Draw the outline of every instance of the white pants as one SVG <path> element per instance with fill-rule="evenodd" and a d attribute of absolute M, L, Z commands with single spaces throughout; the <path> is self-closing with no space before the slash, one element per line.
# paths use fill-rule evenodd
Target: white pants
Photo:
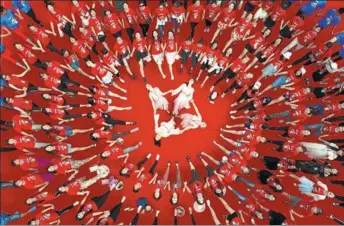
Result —
<path fill-rule="evenodd" d="M 296 45 L 295 51 L 299 50 L 305 47 L 303 46 L 299 43 L 298 37 L 297 37 L 295 38 L 283 49 L 281 53 L 282 55 L 287 52 L 291 49 L 295 47 Z"/>
<path fill-rule="evenodd" d="M 104 84 L 107 85 L 112 83 L 113 81 L 113 75 L 109 70 L 106 75 L 101 79 Z"/>
<path fill-rule="evenodd" d="M 166 52 L 166 56 L 167 62 L 170 66 L 171 65 L 175 62 L 177 56 L 177 52 Z"/>
<path fill-rule="evenodd" d="M 152 57 L 156 64 L 161 65 L 164 59 L 164 54 L 162 53 L 156 55 L 152 55 Z"/>

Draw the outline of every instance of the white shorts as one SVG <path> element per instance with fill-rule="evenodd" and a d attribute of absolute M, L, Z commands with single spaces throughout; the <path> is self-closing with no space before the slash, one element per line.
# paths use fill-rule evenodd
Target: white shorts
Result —
<path fill-rule="evenodd" d="M 268 15 L 268 13 L 261 8 L 259 8 L 255 14 L 254 17 L 254 19 L 265 19 Z"/>
<path fill-rule="evenodd" d="M 170 66 L 171 65 L 175 62 L 177 56 L 177 52 L 166 52 L 166 56 L 167 62 Z"/>
<path fill-rule="evenodd" d="M 156 64 L 161 65 L 164 59 L 164 54 L 162 53 L 156 55 L 152 55 L 152 57 Z"/>
<path fill-rule="evenodd" d="M 101 79 L 104 84 L 107 85 L 112 83 L 113 81 L 113 75 L 109 70 L 106 75 Z"/>

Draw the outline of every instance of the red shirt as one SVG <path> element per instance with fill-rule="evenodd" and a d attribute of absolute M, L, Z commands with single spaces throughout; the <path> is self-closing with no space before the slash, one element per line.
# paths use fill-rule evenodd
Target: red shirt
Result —
<path fill-rule="evenodd" d="M 120 149 L 116 147 L 114 147 L 106 146 L 104 149 L 104 151 L 109 151 L 110 153 L 110 154 L 109 158 L 115 160 L 117 160 L 119 155 L 122 153 Z"/>
<path fill-rule="evenodd" d="M 103 111 L 107 111 L 109 107 L 109 106 L 105 101 L 98 99 L 95 100 L 95 105 L 92 107 L 97 111 L 101 111 L 99 110 Z"/>
<path fill-rule="evenodd" d="M 49 113 L 49 117 L 55 120 L 60 119 L 58 118 L 63 118 L 65 115 L 65 111 L 62 109 L 60 109 L 56 106 L 51 106 L 48 108 L 52 111 Z"/>
<path fill-rule="evenodd" d="M 162 46 L 162 43 L 160 39 L 157 39 L 153 40 L 153 38 L 150 42 L 151 48 L 151 54 L 154 55 L 158 55 L 162 53 L 163 52 L 162 48 L 161 44 Z"/>
<path fill-rule="evenodd" d="M 236 178 L 236 174 L 237 170 L 232 170 L 228 169 L 227 171 L 222 170 L 222 173 L 220 173 L 224 175 L 224 181 L 227 183 L 233 183 L 231 182 L 235 181 Z"/>
<path fill-rule="evenodd" d="M 44 83 L 47 88 L 56 88 L 61 84 L 61 80 L 57 78 L 52 76 L 48 76 L 48 78 L 44 80 Z"/>
<path fill-rule="evenodd" d="M 114 50 L 120 55 L 126 55 L 124 54 L 128 53 L 128 48 L 129 46 L 127 41 L 123 40 L 121 44 L 116 43 L 115 45 L 114 43 Z"/>
<path fill-rule="evenodd" d="M 107 130 L 102 130 L 98 129 L 93 132 L 99 134 L 99 138 L 97 139 L 103 139 L 110 140 L 112 139 L 112 135 L 111 131 Z"/>
<path fill-rule="evenodd" d="M 191 42 L 188 43 L 188 41 L 184 41 L 181 46 L 184 51 L 187 52 L 191 52 L 192 50 L 193 43 Z"/>
<path fill-rule="evenodd" d="M 32 109 L 32 102 L 31 100 L 27 100 L 22 98 L 14 97 L 13 100 L 12 106 L 15 107 L 22 108 L 20 109 L 26 110 L 28 111 Z"/>
<path fill-rule="evenodd" d="M 232 166 L 237 168 L 240 169 L 242 167 L 247 165 L 247 162 L 245 160 L 241 159 L 239 155 L 235 153 L 233 154 L 232 155 L 228 157 L 228 163 L 232 165 Z"/>
<path fill-rule="evenodd" d="M 255 38 L 254 39 L 250 41 L 250 44 L 254 50 L 256 50 L 265 45 L 266 43 L 266 39 L 261 32 L 258 32 L 255 36 Z"/>
<path fill-rule="evenodd" d="M 8 83 L 16 87 L 21 89 L 28 88 L 28 85 L 29 83 L 21 78 L 16 77 L 12 76 L 11 76 L 9 81 L 8 79 Z"/>
<path fill-rule="evenodd" d="M 313 193 L 319 195 L 325 195 L 325 193 L 327 190 L 315 183 L 313 186 L 312 194 Z"/>
<path fill-rule="evenodd" d="M 131 163 L 126 163 L 122 165 L 124 167 L 122 168 L 127 168 L 128 169 L 127 174 L 128 175 L 129 175 L 135 171 L 136 169 L 137 171 L 137 166 Z"/>
<path fill-rule="evenodd" d="M 286 15 L 286 11 L 279 7 L 276 7 L 274 11 L 273 9 L 271 16 L 270 14 L 272 20 L 275 21 L 279 21 L 283 19 Z"/>
<path fill-rule="evenodd" d="M 113 52 L 110 50 L 106 55 L 102 55 L 102 59 L 105 64 L 108 65 L 113 65 L 117 59 L 116 58 Z"/>
<path fill-rule="evenodd" d="M 262 53 L 266 58 L 270 56 L 272 54 L 276 52 L 277 46 L 273 45 L 270 45 L 262 51 Z"/>
<path fill-rule="evenodd" d="M 102 27 L 102 25 L 100 19 L 97 17 L 90 17 L 89 22 L 89 26 L 92 27 L 97 34 L 103 32 Z"/>
<path fill-rule="evenodd" d="M 341 110 L 342 108 L 341 109 L 341 104 L 338 102 L 331 102 L 333 103 L 324 104 L 324 111 L 327 113 L 334 113 Z"/>
<path fill-rule="evenodd" d="M 224 8 L 222 12 L 222 15 L 220 20 L 222 24 L 223 23 L 227 25 L 229 25 L 229 23 L 232 19 L 236 18 L 236 12 L 234 10 L 230 11 L 229 10 L 228 8 Z"/>
<path fill-rule="evenodd" d="M 162 10 L 158 8 L 155 10 L 155 13 L 156 17 L 160 20 L 164 20 L 168 17 L 169 13 L 167 8 L 166 10 L 165 6 Z"/>
<path fill-rule="evenodd" d="M 274 4 L 274 2 L 269 0 L 268 0 L 264 2 L 262 8 L 263 10 L 268 12 L 269 11 L 273 8 Z"/>
<path fill-rule="evenodd" d="M 83 59 L 90 55 L 90 51 L 89 50 L 85 44 L 86 43 L 85 41 L 77 40 L 75 44 L 72 45 L 72 49 L 74 53 L 75 52 L 79 57 Z"/>
<path fill-rule="evenodd" d="M 174 52 L 178 51 L 177 48 L 177 42 L 176 38 L 167 38 L 165 42 L 166 44 L 166 52 Z"/>
<path fill-rule="evenodd" d="M 210 21 L 214 21 L 215 17 L 217 16 L 221 9 L 219 5 L 216 4 L 216 5 L 214 8 L 212 4 L 208 4 L 206 8 L 206 19 Z"/>
<path fill-rule="evenodd" d="M 290 126 L 288 129 L 288 136 L 291 138 L 295 138 L 299 140 L 301 140 L 304 136 L 303 132 L 304 128 L 304 126 L 302 125 L 298 125 L 296 126 Z"/>
<path fill-rule="evenodd" d="M 96 123 L 94 124 L 101 125 L 102 125 L 103 121 L 104 123 L 104 118 L 102 117 L 102 113 L 100 112 L 97 112 L 93 114 L 96 114 L 96 116 L 97 117 L 93 118 L 93 121 Z"/>
<path fill-rule="evenodd" d="M 241 36 L 245 35 L 247 31 L 251 30 L 253 26 L 253 23 L 249 21 L 248 21 L 245 19 L 241 19 L 239 22 L 239 26 L 235 28 L 233 32 L 237 33 L 240 37 Z"/>
<path fill-rule="evenodd" d="M 247 86 L 253 83 L 253 78 L 245 77 L 245 73 L 244 73 L 240 74 L 240 75 L 236 77 L 236 83 L 241 87 Z"/>
<path fill-rule="evenodd" d="M 317 60 L 318 59 L 327 58 L 331 56 L 332 55 L 332 51 L 331 48 L 325 47 L 327 46 L 323 44 L 319 46 L 318 47 L 314 52 L 314 54 Z"/>
<path fill-rule="evenodd" d="M 213 58 L 219 58 L 217 57 L 221 56 L 221 54 L 218 49 L 208 48 L 206 53 L 206 57 L 209 59 L 210 57 L 210 59 Z"/>
<path fill-rule="evenodd" d="M 237 151 L 245 158 L 243 159 L 250 160 L 251 158 L 251 153 L 256 151 L 256 147 L 252 145 L 248 144 L 250 145 L 244 145 L 238 148 Z"/>
<path fill-rule="evenodd" d="M 336 130 L 339 126 L 337 125 L 328 125 L 324 124 L 321 129 L 321 133 L 324 134 L 332 134 L 337 133 Z"/>
<path fill-rule="evenodd" d="M 294 156 L 298 154 L 297 150 L 296 149 L 302 146 L 301 145 L 299 142 L 295 142 L 290 140 L 288 141 L 287 141 L 283 144 L 282 148 L 283 152 L 291 153 Z"/>
<path fill-rule="evenodd" d="M 312 29 L 310 30 L 305 33 L 300 37 L 298 39 L 299 43 L 303 46 L 307 46 L 308 45 L 317 37 L 318 33 Z"/>
<path fill-rule="evenodd" d="M 139 52 L 142 52 L 140 53 L 146 52 L 146 47 L 147 43 L 145 39 L 143 38 L 139 39 L 141 40 L 135 39 L 133 43 L 133 47 Z"/>
<path fill-rule="evenodd" d="M 152 175 L 149 173 L 141 173 L 141 175 L 135 180 L 139 183 L 142 183 L 146 181 L 150 181 L 152 179 Z"/>
<path fill-rule="evenodd" d="M 108 71 L 102 64 L 103 63 L 98 62 L 96 64 L 95 62 L 95 67 L 92 67 L 91 70 L 92 74 L 96 76 L 99 76 L 101 78 L 105 77 Z"/>
<path fill-rule="evenodd" d="M 199 46 L 196 42 L 193 46 L 193 49 L 192 49 L 195 54 L 198 55 L 199 55 L 206 51 L 206 47 L 203 45 Z"/>
<path fill-rule="evenodd" d="M 63 60 L 66 65 L 71 65 L 76 62 L 80 60 L 78 58 L 75 54 L 71 54 L 67 56 L 66 57 L 65 55 Z"/>
<path fill-rule="evenodd" d="M 294 26 L 295 28 L 299 28 L 303 26 L 304 25 L 304 21 L 299 17 L 298 16 L 294 16 L 292 20 L 291 21 L 290 26 Z"/>
<path fill-rule="evenodd" d="M 252 201 L 248 200 L 244 205 L 245 205 L 245 207 L 250 214 L 254 215 L 256 210 L 257 210 L 257 208 L 256 203 L 255 205 Z"/>
<path fill-rule="evenodd" d="M 60 136 L 66 136 L 66 128 L 64 126 L 54 125 L 50 127 L 52 128 L 50 129 L 51 133 L 48 134 L 53 137 Z"/>
<path fill-rule="evenodd" d="M 302 121 L 306 120 L 309 116 L 305 113 L 305 109 L 307 109 L 303 106 L 299 106 L 298 109 L 292 111 L 290 117 L 292 122 L 293 121 L 298 120 Z"/>
<path fill-rule="evenodd" d="M 44 183 L 44 181 L 41 175 L 37 174 L 35 174 L 26 176 L 20 178 L 20 180 L 24 181 L 24 183 L 23 187 L 25 187 L 27 189 L 35 189 L 35 186 L 39 185 L 43 183 Z"/>
<path fill-rule="evenodd" d="M 304 88 L 302 87 L 296 87 L 294 90 L 290 91 L 287 93 L 289 97 L 289 101 L 300 100 L 305 100 L 308 96 L 309 95 L 304 93 Z"/>
<path fill-rule="evenodd" d="M 199 181 L 194 181 L 191 186 L 192 186 L 193 193 L 196 197 L 197 194 L 204 194 L 203 185 L 203 183 Z"/>
<path fill-rule="evenodd" d="M 34 55 L 30 49 L 26 47 L 25 48 L 24 45 L 22 50 L 17 50 L 19 55 L 23 58 L 27 60 L 29 64 L 34 64 L 38 59 L 38 57 Z"/>
<path fill-rule="evenodd" d="M 258 188 L 253 191 L 257 194 L 257 196 L 261 198 L 265 198 L 268 193 L 263 189 L 262 188 Z"/>
<path fill-rule="evenodd" d="M 32 31 L 34 38 L 40 41 L 43 47 L 46 47 L 51 41 L 47 33 L 45 33 L 44 29 L 39 28 L 38 27 L 36 31 Z"/>
<path fill-rule="evenodd" d="M 220 54 L 218 56 L 217 63 L 219 66 L 223 66 L 223 67 L 227 66 L 230 62 L 231 61 L 231 57 L 227 57 Z"/>
<path fill-rule="evenodd" d="M 137 11 L 137 15 L 139 24 L 147 24 L 151 18 L 150 16 L 151 12 L 149 8 L 150 7 L 145 7 L 143 8 L 138 8 Z"/>
<path fill-rule="evenodd" d="M 53 210 L 49 210 L 48 212 L 42 213 L 37 214 L 35 218 L 39 221 L 39 225 L 49 225 L 50 222 L 53 222 L 58 220 L 59 218 L 58 214 Z"/>
<path fill-rule="evenodd" d="M 70 195 L 78 195 L 76 194 L 80 191 L 81 187 L 81 183 L 78 179 L 77 181 L 75 181 L 67 185 L 68 189 L 67 194 Z"/>
<path fill-rule="evenodd" d="M 60 63 L 55 61 L 50 62 L 51 64 L 51 66 L 47 66 L 47 73 L 52 76 L 58 78 L 60 78 L 65 72 L 63 68 L 62 68 Z"/>
<path fill-rule="evenodd" d="M 211 187 L 214 192 L 217 188 L 218 189 L 222 190 L 224 187 L 223 181 L 222 183 L 216 175 L 214 175 L 210 177 L 209 180 L 210 187 Z"/>
<path fill-rule="evenodd" d="M 55 147 L 55 150 L 56 154 L 61 155 L 67 155 L 69 152 L 70 147 L 71 149 L 71 145 L 66 143 L 59 142 L 55 142 L 51 144 Z"/>
<path fill-rule="evenodd" d="M 178 17 L 184 13 L 185 13 L 185 9 L 184 8 L 180 6 L 181 7 L 176 7 L 173 5 L 171 9 L 171 15 L 175 16 L 173 17 Z"/>
<path fill-rule="evenodd" d="M 102 97 L 104 98 L 108 97 L 109 90 L 108 89 L 103 87 L 99 85 L 97 87 L 96 85 L 96 90 L 94 96 L 94 98 L 98 98 Z"/>
<path fill-rule="evenodd" d="M 238 58 L 239 59 L 234 60 L 231 66 L 229 67 L 233 70 L 232 71 L 236 73 L 241 71 L 242 70 L 246 67 L 246 63 L 245 65 L 242 60 Z"/>
<path fill-rule="evenodd" d="M 54 199 L 55 199 L 55 195 L 52 193 L 47 192 L 43 192 L 33 197 L 38 201 L 36 202 L 48 202 Z"/>
<path fill-rule="evenodd" d="M 13 129 L 17 132 L 21 132 L 23 130 L 32 130 L 32 121 L 29 119 L 25 117 L 21 117 L 20 115 L 15 115 L 12 117 Z"/>
<path fill-rule="evenodd" d="M 199 23 L 201 20 L 203 15 L 204 9 L 205 8 L 201 5 L 197 7 L 193 4 L 194 5 L 189 6 L 188 11 L 190 14 L 190 22 L 192 22 Z"/>
<path fill-rule="evenodd" d="M 98 211 L 98 208 L 95 202 L 91 200 L 87 202 L 83 205 L 83 206 L 81 211 L 85 211 L 83 212 L 88 213 Z"/>
<path fill-rule="evenodd" d="M 72 169 L 72 167 L 70 161 L 71 160 L 62 160 L 58 159 L 58 160 L 53 161 L 53 165 L 57 167 L 56 172 L 58 174 L 65 174 L 68 170 Z"/>
<path fill-rule="evenodd" d="M 85 3 L 81 2 L 79 2 L 79 6 L 74 6 L 73 4 L 72 9 L 72 13 L 75 13 L 80 17 L 87 14 L 88 12 L 88 10 Z"/>
<path fill-rule="evenodd" d="M 22 155 L 17 158 L 17 159 L 23 161 L 23 162 L 20 166 L 21 169 L 27 171 L 31 169 L 29 168 L 37 168 L 39 165 L 37 157 L 24 155 Z"/>
<path fill-rule="evenodd" d="M 104 18 L 104 22 L 109 28 L 110 33 L 113 34 L 118 32 L 122 30 L 122 28 L 119 23 L 119 21 L 118 23 L 119 17 L 114 13 L 113 13 L 109 16 L 105 15 Z"/>
<path fill-rule="evenodd" d="M 61 29 L 63 29 L 67 23 L 67 21 L 63 18 L 63 14 L 56 12 L 58 11 L 52 12 L 49 11 L 49 12 L 55 20 L 57 23 L 61 23 L 62 24 Z"/>
<path fill-rule="evenodd" d="M 301 201 L 297 207 L 296 210 L 296 212 L 301 214 L 305 216 L 310 216 L 314 215 L 314 212 L 313 214 L 312 209 L 314 206 L 307 203 Z"/>
<path fill-rule="evenodd" d="M 94 35 L 91 31 L 90 29 L 85 28 L 85 32 L 80 34 L 81 39 L 85 41 L 90 47 L 93 47 L 95 45 L 96 41 L 97 41 L 95 36 Z"/>
<path fill-rule="evenodd" d="M 135 20 L 136 15 L 134 10 L 130 8 L 129 8 L 128 12 L 122 11 L 120 15 L 120 16 L 124 22 L 124 26 L 125 28 L 129 28 L 136 23 Z"/>

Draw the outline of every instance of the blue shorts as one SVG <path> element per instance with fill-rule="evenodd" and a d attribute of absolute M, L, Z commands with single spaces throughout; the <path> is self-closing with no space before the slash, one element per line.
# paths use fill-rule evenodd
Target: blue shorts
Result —
<path fill-rule="evenodd" d="M 343 48 L 338 51 L 340 56 L 341 56 L 343 60 L 344 58 L 344 48 Z"/>
<path fill-rule="evenodd" d="M 14 214 L 0 213 L 1 225 L 6 225 L 11 222 L 20 218 L 21 218 L 21 215 L 17 210 Z"/>
<path fill-rule="evenodd" d="M 72 148 L 71 144 L 67 144 L 68 148 L 68 153 L 72 153 Z"/>
<path fill-rule="evenodd" d="M 76 60 L 74 61 L 73 62 L 70 66 L 71 66 L 73 70 L 78 70 L 80 68 L 80 64 L 79 61 Z"/>
<path fill-rule="evenodd" d="M 71 127 L 70 126 L 66 126 L 65 128 L 65 132 L 66 136 L 72 136 L 73 135 L 73 131 Z"/>
<path fill-rule="evenodd" d="M 337 42 L 341 45 L 344 45 L 344 32 L 342 32 L 336 35 Z"/>
<path fill-rule="evenodd" d="M 262 70 L 262 72 L 265 77 L 268 76 L 273 76 L 277 71 L 274 65 L 272 64 L 270 64 Z"/>
<path fill-rule="evenodd" d="M 279 77 L 272 83 L 273 88 L 274 87 L 275 88 L 279 88 L 283 85 L 287 84 L 287 76 L 285 75 L 283 75 Z"/>

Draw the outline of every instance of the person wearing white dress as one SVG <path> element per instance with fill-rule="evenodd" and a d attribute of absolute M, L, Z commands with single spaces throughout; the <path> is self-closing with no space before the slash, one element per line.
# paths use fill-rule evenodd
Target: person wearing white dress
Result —
<path fill-rule="evenodd" d="M 174 104 L 173 115 L 176 116 L 177 116 L 179 111 L 184 108 L 189 109 L 190 107 L 190 101 L 193 99 L 194 89 L 192 86 L 194 84 L 194 80 L 192 79 L 191 79 L 186 83 L 185 83 L 180 86 L 175 90 L 172 91 L 172 96 L 179 94 L 177 98 L 174 100 Z"/>
<path fill-rule="evenodd" d="M 175 124 L 174 117 L 171 118 L 170 121 L 166 122 L 162 122 L 159 127 L 159 119 L 160 115 L 155 112 L 154 113 L 155 131 L 156 135 L 154 139 L 155 146 L 156 145 L 160 147 L 161 145 L 161 138 L 166 138 L 173 135 L 178 135 L 182 133 L 182 132 L 179 128 L 175 128 Z"/>
<path fill-rule="evenodd" d="M 305 142 L 301 142 L 302 146 L 306 149 L 305 154 L 310 158 L 321 159 L 325 160 L 325 159 L 329 160 L 333 160 L 337 158 L 338 156 L 337 152 L 327 145 L 319 143 Z M 339 148 L 335 146 L 334 149 L 335 149 Z"/>
<path fill-rule="evenodd" d="M 172 92 L 173 91 L 169 91 L 164 93 L 157 87 L 154 87 L 154 88 L 149 84 L 147 84 L 146 87 L 149 92 L 149 97 L 152 103 L 153 108 L 154 112 L 159 109 L 167 111 L 169 114 L 169 108 L 168 110 L 169 104 L 167 100 L 164 96 Z"/>
<path fill-rule="evenodd" d="M 196 112 L 196 115 L 191 114 L 187 113 L 182 114 L 179 116 L 178 117 L 182 119 L 181 125 L 183 129 L 182 132 L 184 132 L 191 129 L 204 128 L 207 126 L 205 122 L 203 122 L 202 117 L 196 105 L 192 99 L 191 102 Z"/>

